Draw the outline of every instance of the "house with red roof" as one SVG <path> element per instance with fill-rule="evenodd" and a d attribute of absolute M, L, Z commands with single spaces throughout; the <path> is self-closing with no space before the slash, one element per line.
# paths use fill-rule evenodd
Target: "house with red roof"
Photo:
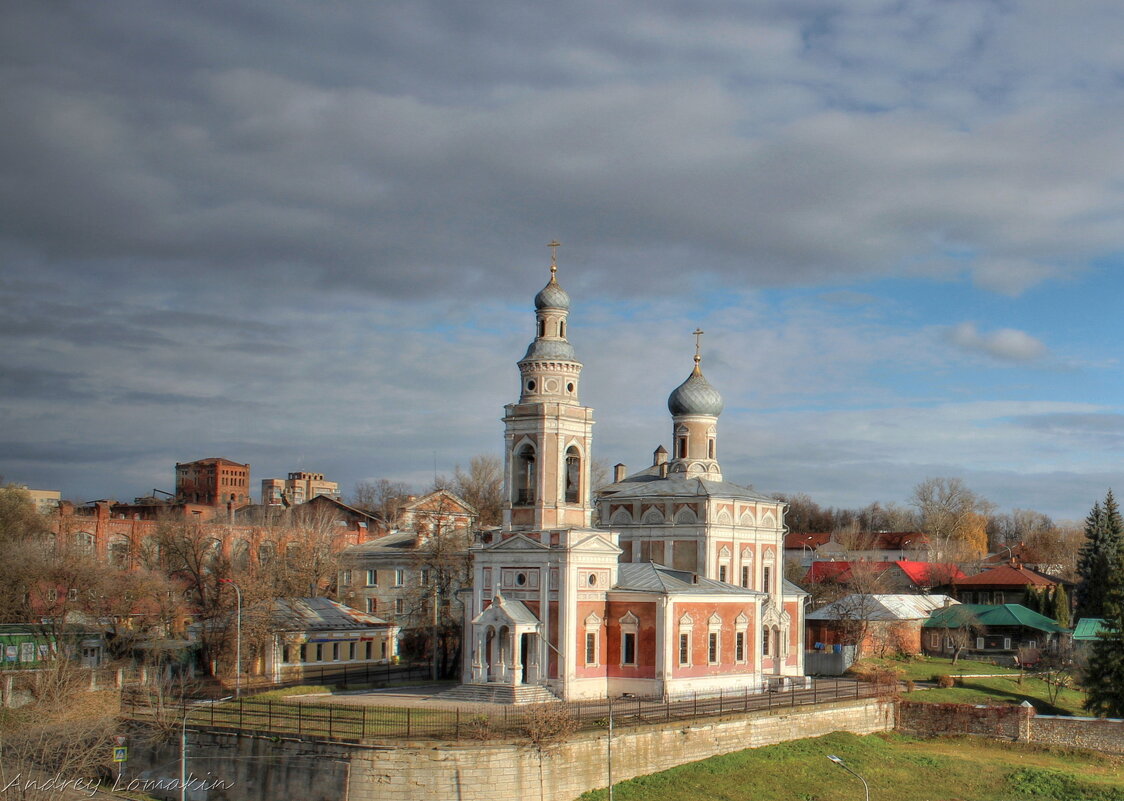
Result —
<path fill-rule="evenodd" d="M 971 576 L 959 578 L 954 583 L 952 594 L 963 603 L 990 604 L 1027 604 L 1028 595 L 1032 590 L 1053 592 L 1056 587 L 1067 584 L 1063 579 L 1046 574 L 1012 561 Z"/>
<path fill-rule="evenodd" d="M 845 561 L 814 561 L 804 576 L 804 585 L 828 582 L 849 585 L 869 579 L 883 592 L 902 592 L 927 593 L 935 589 L 949 587 L 967 577 L 954 563 L 938 563 L 906 560 L 882 561 L 849 560 Z"/>

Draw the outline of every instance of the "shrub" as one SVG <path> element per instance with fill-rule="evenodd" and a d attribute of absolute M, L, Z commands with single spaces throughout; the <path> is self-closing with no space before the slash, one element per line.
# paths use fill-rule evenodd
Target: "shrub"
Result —
<path fill-rule="evenodd" d="M 906 693 L 907 692 L 913 692 L 915 689 L 915 682 L 912 680 L 906 680 L 904 683 Z"/>
<path fill-rule="evenodd" d="M 937 684 L 939 688 L 952 688 L 954 685 L 954 681 L 952 677 L 948 675 L 940 675 L 936 677 Z"/>

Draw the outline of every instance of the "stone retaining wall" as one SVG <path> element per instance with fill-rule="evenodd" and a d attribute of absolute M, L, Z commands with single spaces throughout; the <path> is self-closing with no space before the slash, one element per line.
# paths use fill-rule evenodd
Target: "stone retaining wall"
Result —
<path fill-rule="evenodd" d="M 348 798 L 352 801 L 492 801 L 498 798 L 539 799 L 546 801 L 568 801 L 589 790 L 608 786 L 607 734 L 581 734 L 541 755 L 532 748 L 509 745 L 450 746 L 396 749 L 353 758 Z M 613 782 L 619 781 L 738 750 L 828 734 L 842 730 L 864 735 L 894 728 L 893 702 L 866 699 L 738 718 L 665 724 L 614 732 L 613 745 Z"/>
<path fill-rule="evenodd" d="M 188 771 L 205 782 L 221 781 L 228 786 L 197 787 L 187 795 L 194 801 L 276 801 L 281 798 L 320 801 L 491 801 L 502 798 L 570 801 L 582 793 L 608 785 L 608 732 L 581 733 L 541 754 L 532 747 L 515 743 L 408 743 L 380 746 L 325 742 L 215 731 L 190 732 Z M 866 734 L 894 728 L 894 702 L 875 699 L 858 699 L 811 706 L 614 730 L 612 753 L 614 782 L 735 751 L 843 731 Z M 178 737 L 160 748 L 132 748 L 126 776 L 175 782 L 178 777 Z M 178 786 L 169 791 L 148 790 L 154 797 L 178 799 Z"/>
<path fill-rule="evenodd" d="M 1109 753 L 1124 754 L 1124 720 L 1049 716 L 1035 716 L 1031 724 L 1031 742 L 1066 747 L 1085 748 Z"/>

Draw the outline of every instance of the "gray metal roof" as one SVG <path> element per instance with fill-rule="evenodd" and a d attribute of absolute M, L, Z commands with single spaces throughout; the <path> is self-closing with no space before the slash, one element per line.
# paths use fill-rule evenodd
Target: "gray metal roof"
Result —
<path fill-rule="evenodd" d="M 568 341 L 551 339 L 536 339 L 530 343 L 522 361 L 537 360 L 555 360 L 576 361 L 577 357 L 573 346 Z"/>
<path fill-rule="evenodd" d="M 672 415 L 707 415 L 716 417 L 721 414 L 724 404 L 721 394 L 706 380 L 697 364 L 690 376 L 670 394 L 667 404 Z"/>
<path fill-rule="evenodd" d="M 277 629 L 291 631 L 329 630 L 352 630 L 388 626 L 388 621 L 322 597 L 291 599 L 277 599 L 274 604 L 272 615 L 274 625 Z"/>
<path fill-rule="evenodd" d="M 934 610 L 943 608 L 948 603 L 954 604 L 958 602 L 944 595 L 880 594 L 865 595 L 861 594 L 852 594 L 806 615 L 806 620 L 836 620 L 856 617 L 860 611 L 864 619 L 871 620 L 887 621 L 896 620 L 926 620 Z"/>
<path fill-rule="evenodd" d="M 566 310 L 570 308 L 570 297 L 558 283 L 553 273 L 550 282 L 534 297 L 534 303 L 537 310 L 548 308 Z"/>
<path fill-rule="evenodd" d="M 377 555 L 382 554 L 399 554 L 403 552 L 415 550 L 416 536 L 413 532 L 400 532 L 391 534 L 360 544 L 348 547 L 341 552 L 341 556 Z"/>
<path fill-rule="evenodd" d="M 765 593 L 698 576 L 689 571 L 676 570 L 662 565 L 647 563 L 623 563 L 619 566 L 617 583 L 612 589 L 663 593 L 720 594 L 750 596 L 759 596 Z"/>
<path fill-rule="evenodd" d="M 757 492 L 751 489 L 725 481 L 718 481 L 702 478 L 687 478 L 673 474 L 663 478 L 646 470 L 627 478 L 620 482 L 603 487 L 599 492 L 614 498 L 649 497 L 653 496 L 668 497 L 695 497 L 699 496 L 725 498 L 733 498 L 758 502 L 778 503 L 777 499 Z"/>

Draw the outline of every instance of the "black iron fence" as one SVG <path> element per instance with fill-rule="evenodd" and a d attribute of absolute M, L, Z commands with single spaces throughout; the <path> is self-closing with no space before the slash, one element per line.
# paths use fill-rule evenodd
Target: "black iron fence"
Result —
<path fill-rule="evenodd" d="M 542 724 L 543 714 L 558 715 L 561 708 L 575 730 L 592 730 L 607 726 L 611 716 L 615 726 L 630 726 L 797 707 L 845 699 L 871 697 L 880 693 L 874 685 L 850 680 L 816 680 L 811 687 L 769 692 L 731 691 L 663 700 L 628 698 L 521 706 L 484 705 L 446 709 L 367 705 L 358 697 L 330 703 L 250 698 L 216 701 L 192 702 L 185 699 L 178 704 L 160 706 L 134 693 L 122 699 L 125 713 L 138 718 L 162 715 L 166 722 L 194 726 L 351 741 L 400 739 L 483 740 L 524 736 L 529 728 Z"/>

